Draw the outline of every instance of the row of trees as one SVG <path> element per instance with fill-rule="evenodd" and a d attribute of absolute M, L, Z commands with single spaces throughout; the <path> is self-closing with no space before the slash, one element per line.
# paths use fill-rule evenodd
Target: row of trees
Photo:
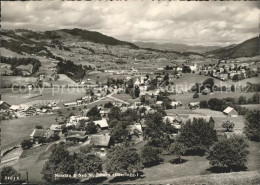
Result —
<path fill-rule="evenodd" d="M 111 175 L 116 173 L 127 174 L 134 174 L 140 171 L 143 167 L 140 155 L 136 151 L 136 149 L 119 145 L 115 146 L 108 150 L 106 162 L 106 167 L 107 168 L 103 169 L 103 165 L 104 163 L 100 157 L 89 147 L 81 148 L 79 153 L 70 154 L 66 149 L 64 144 L 62 143 L 54 147 L 48 161 L 45 164 L 42 171 L 43 177 L 47 182 L 61 182 L 62 178 L 60 179 L 55 178 L 55 174 L 68 174 L 70 178 L 75 177 L 74 174 L 87 174 L 90 178 L 94 176 L 98 173 L 100 173 L 104 170 Z"/>

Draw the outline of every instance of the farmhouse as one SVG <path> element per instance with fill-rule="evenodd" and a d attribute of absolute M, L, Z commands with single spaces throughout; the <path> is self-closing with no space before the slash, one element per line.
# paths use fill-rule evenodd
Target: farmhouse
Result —
<path fill-rule="evenodd" d="M 54 135 L 54 131 L 50 130 L 40 129 L 34 129 L 30 136 L 30 137 L 32 141 L 37 143 L 40 138 L 45 138 L 47 139 Z"/>
<path fill-rule="evenodd" d="M 188 104 L 188 105 L 190 109 L 194 109 L 199 108 L 199 102 L 192 102 Z"/>
<path fill-rule="evenodd" d="M 73 102 L 69 103 L 65 103 L 64 106 L 65 107 L 69 107 L 78 105 L 77 104 L 77 102 Z"/>
<path fill-rule="evenodd" d="M 96 125 L 102 130 L 108 129 L 108 124 L 106 119 L 104 119 L 100 120 L 94 121 L 95 125 Z"/>
<path fill-rule="evenodd" d="M 143 134 L 142 129 L 142 127 L 140 123 L 137 123 L 133 125 L 129 125 L 127 128 L 127 129 L 129 132 L 129 136 L 131 140 L 135 140 L 141 138 L 142 138 L 142 132 Z"/>
<path fill-rule="evenodd" d="M 223 112 L 226 116 L 233 117 L 237 117 L 238 115 L 238 113 L 235 109 L 231 107 L 227 107 Z"/>
<path fill-rule="evenodd" d="M 54 124 L 50 126 L 50 130 L 55 132 L 56 133 L 60 132 L 62 129 L 61 130 L 61 125 L 54 125 Z"/>
<path fill-rule="evenodd" d="M 6 110 L 10 108 L 11 106 L 7 103 L 4 101 L 0 101 L 0 110 Z"/>
<path fill-rule="evenodd" d="M 102 148 L 109 148 L 112 144 L 111 136 L 110 135 L 102 134 L 97 135 L 97 134 L 95 135 L 91 135 L 90 138 L 90 145 L 92 145 L 94 147 L 99 148 L 103 150 L 105 150 Z"/>

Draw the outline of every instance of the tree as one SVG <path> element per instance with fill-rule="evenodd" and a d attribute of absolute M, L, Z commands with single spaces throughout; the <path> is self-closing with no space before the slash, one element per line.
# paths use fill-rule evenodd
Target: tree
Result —
<path fill-rule="evenodd" d="M 148 145 L 144 145 L 143 150 L 142 148 L 141 156 L 142 162 L 145 167 L 149 167 L 152 166 L 159 164 L 162 160 L 161 156 L 162 150 L 159 148 Z"/>
<path fill-rule="evenodd" d="M 127 124 L 122 122 L 123 121 L 115 121 L 115 125 L 111 130 L 111 136 L 115 142 L 121 143 L 122 142 L 127 142 L 129 134 L 129 132 L 127 128 Z"/>
<path fill-rule="evenodd" d="M 41 137 L 38 139 L 38 143 L 41 144 L 47 143 L 47 139 L 45 137 Z"/>
<path fill-rule="evenodd" d="M 163 121 L 162 116 L 163 115 L 158 112 L 156 112 L 152 114 L 147 114 L 145 120 L 146 128 L 144 131 L 144 138 L 149 140 L 149 145 L 151 145 L 157 147 L 166 147 L 168 146 L 170 142 L 168 136 L 170 130 L 166 127 L 166 125 Z"/>
<path fill-rule="evenodd" d="M 35 128 L 38 129 L 42 129 L 44 128 L 40 125 L 36 125 Z"/>
<path fill-rule="evenodd" d="M 249 111 L 247 115 L 246 116 L 246 120 L 245 124 L 244 131 L 247 137 L 251 140 L 256 141 L 260 141 L 260 134 L 259 136 L 260 130 L 260 111 Z"/>
<path fill-rule="evenodd" d="M 194 93 L 193 98 L 199 98 L 199 95 L 196 91 L 195 94 Z"/>
<path fill-rule="evenodd" d="M 234 82 L 235 80 L 235 82 L 240 80 L 240 76 L 237 74 L 235 74 L 232 79 Z"/>
<path fill-rule="evenodd" d="M 13 167 L 9 166 L 6 166 L 2 168 L 1 171 L 1 183 L 10 183 L 10 182 L 14 183 L 15 181 L 20 179 L 21 175 L 20 173 L 16 171 Z"/>
<path fill-rule="evenodd" d="M 140 157 L 136 151 L 136 149 L 117 145 L 119 146 L 115 146 L 108 150 L 107 157 L 106 171 L 111 175 L 115 173 L 128 174 L 133 174 L 140 171 L 143 167 Z"/>
<path fill-rule="evenodd" d="M 180 131 L 180 134 L 177 140 L 179 142 L 183 143 L 187 149 L 187 153 L 188 152 L 195 154 L 203 155 L 209 148 L 213 143 L 217 141 L 217 136 L 216 132 L 209 122 L 206 122 L 206 120 L 201 118 L 197 119 L 195 118 L 192 120 L 188 120 L 186 124 L 183 125 Z"/>
<path fill-rule="evenodd" d="M 121 111 L 120 107 L 117 107 L 115 106 L 111 108 L 110 113 L 108 116 L 109 118 L 109 120 L 113 120 L 114 119 L 119 120 L 121 117 Z"/>
<path fill-rule="evenodd" d="M 226 106 L 226 101 L 224 100 L 219 99 L 215 98 L 211 98 L 208 102 L 208 105 L 210 109 L 218 111 L 223 111 L 224 109 L 225 104 Z"/>
<path fill-rule="evenodd" d="M 92 120 L 95 120 L 93 121 L 98 120 L 102 119 L 101 116 L 100 112 L 96 106 L 94 107 L 88 111 L 87 116 L 92 118 Z"/>
<path fill-rule="evenodd" d="M 200 108 L 208 108 L 208 102 L 206 100 L 202 100 L 201 102 L 200 100 L 200 106 L 199 104 Z"/>
<path fill-rule="evenodd" d="M 259 104 L 260 102 L 260 97 L 259 93 L 254 93 L 252 97 L 252 100 L 251 100 L 253 104 Z"/>
<path fill-rule="evenodd" d="M 87 123 L 85 127 L 86 133 L 89 134 L 93 134 L 97 133 L 97 127 L 93 121 L 92 121 L 88 123 Z"/>
<path fill-rule="evenodd" d="M 138 86 L 136 87 L 135 88 L 135 92 L 134 90 L 135 97 L 139 97 L 140 92 L 140 88 Z"/>
<path fill-rule="evenodd" d="M 109 100 L 109 102 L 104 104 L 104 108 L 112 108 L 114 106 Z"/>
<path fill-rule="evenodd" d="M 49 157 L 49 159 L 45 164 L 42 171 L 43 177 L 47 182 L 55 182 L 55 174 L 64 174 L 73 175 L 74 173 L 74 162 L 73 158 L 65 148 L 64 144 L 58 144 L 60 145 L 56 145 L 52 151 Z"/>
<path fill-rule="evenodd" d="M 247 150 L 248 144 L 244 137 L 236 135 L 235 135 L 228 138 L 226 138 L 219 141 L 214 144 L 213 145 L 210 149 L 207 158 L 212 166 L 222 167 L 227 168 L 230 170 L 237 170 L 243 168 L 245 168 L 247 160 L 247 156 L 249 152 Z"/>
<path fill-rule="evenodd" d="M 94 176 L 98 173 L 101 173 L 102 171 L 102 159 L 98 156 L 94 154 L 90 153 L 85 153 L 85 152 L 81 150 L 77 156 L 76 154 L 75 165 L 75 172 L 79 174 L 93 174 Z"/>
<path fill-rule="evenodd" d="M 240 96 L 238 99 L 238 104 L 242 105 L 240 104 L 246 104 L 247 102 L 247 100 L 245 96 Z"/>
<path fill-rule="evenodd" d="M 206 79 L 203 83 L 203 87 L 205 88 L 203 89 L 208 88 L 212 91 L 214 90 L 212 89 L 214 85 L 214 79 L 213 78 L 210 78 Z"/>
<path fill-rule="evenodd" d="M 231 86 L 231 91 L 234 92 L 235 92 L 236 89 L 233 83 Z"/>
<path fill-rule="evenodd" d="M 174 142 L 176 143 L 172 143 L 170 147 L 170 149 L 169 149 L 172 154 L 177 155 L 178 159 L 178 162 L 181 163 L 181 155 L 184 155 L 185 151 L 186 153 L 186 148 L 184 144 L 179 142 Z"/>
<path fill-rule="evenodd" d="M 31 148 L 33 145 L 33 143 L 29 140 L 23 140 L 21 144 L 21 146 L 23 150 Z"/>
<path fill-rule="evenodd" d="M 183 66 L 182 71 L 184 73 L 191 73 L 191 70 L 189 66 Z"/>
<path fill-rule="evenodd" d="M 226 129 L 227 132 L 233 131 L 231 130 L 233 129 L 235 125 L 234 122 L 233 122 L 229 120 L 224 122 L 223 121 L 222 127 Z"/>

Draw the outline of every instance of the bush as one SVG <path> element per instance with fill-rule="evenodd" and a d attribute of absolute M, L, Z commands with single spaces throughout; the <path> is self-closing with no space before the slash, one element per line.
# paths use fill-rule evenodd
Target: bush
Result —
<path fill-rule="evenodd" d="M 208 108 L 208 102 L 206 100 L 202 100 L 200 103 L 200 108 Z"/>
<path fill-rule="evenodd" d="M 147 145 L 146 144 L 142 150 L 141 156 L 142 162 L 145 167 L 148 167 L 153 166 L 159 164 L 162 160 L 161 156 L 162 150 L 159 148 Z"/>
<path fill-rule="evenodd" d="M 260 111 L 249 111 L 246 116 L 246 120 L 245 124 L 244 131 L 247 137 L 251 140 L 256 141 L 260 141 L 260 134 L 259 136 L 260 130 L 260 122 L 259 124 L 260 116 Z"/>
<path fill-rule="evenodd" d="M 196 92 L 193 96 L 193 98 L 199 98 L 199 94 Z"/>
<path fill-rule="evenodd" d="M 222 127 L 226 129 L 226 131 L 229 131 L 227 132 L 232 131 L 232 129 L 233 129 L 235 125 L 234 122 L 233 122 L 229 120 L 225 122 L 223 122 Z"/>
<path fill-rule="evenodd" d="M 23 142 L 22 140 L 21 146 L 23 150 L 31 148 L 33 145 L 33 143 L 29 140 L 24 140 Z"/>
<path fill-rule="evenodd" d="M 227 168 L 231 170 L 240 170 L 245 168 L 247 160 L 247 156 L 249 152 L 247 150 L 248 144 L 244 137 L 235 135 L 227 139 L 223 139 L 214 144 L 210 149 L 207 158 L 212 166 L 222 167 L 223 168 Z"/>

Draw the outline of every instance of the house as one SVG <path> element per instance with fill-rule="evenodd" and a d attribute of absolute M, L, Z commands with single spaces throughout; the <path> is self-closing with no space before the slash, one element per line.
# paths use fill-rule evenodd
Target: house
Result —
<path fill-rule="evenodd" d="M 81 116 L 71 116 L 69 120 L 69 124 L 68 122 L 66 126 L 79 125 L 79 124 L 81 120 L 85 120 L 88 121 L 89 119 L 89 117 Z"/>
<path fill-rule="evenodd" d="M 86 136 L 86 131 L 69 131 L 67 134 L 66 138 L 65 136 L 66 141 L 81 142 L 83 142 L 87 140 L 88 136 L 87 134 Z"/>
<path fill-rule="evenodd" d="M 54 135 L 54 131 L 50 130 L 40 129 L 34 129 L 30 136 L 31 140 L 34 142 L 38 143 L 39 139 L 42 138 L 48 139 L 49 138 Z"/>
<path fill-rule="evenodd" d="M 6 110 L 10 108 L 12 106 L 10 105 L 4 101 L 0 101 L 0 110 Z"/>
<path fill-rule="evenodd" d="M 129 125 L 128 124 L 127 129 L 129 133 L 129 136 L 131 140 L 143 139 L 142 136 L 143 132 L 142 131 L 142 125 L 139 123 L 137 123 L 133 125 Z"/>
<path fill-rule="evenodd" d="M 172 107 L 182 106 L 182 103 L 179 101 L 172 101 L 171 104 Z"/>
<path fill-rule="evenodd" d="M 163 101 L 156 101 L 156 105 L 162 105 L 163 103 Z"/>
<path fill-rule="evenodd" d="M 199 108 L 199 103 L 201 102 L 192 102 L 188 104 L 188 105 L 190 109 L 194 109 Z"/>
<path fill-rule="evenodd" d="M 238 116 L 238 112 L 233 108 L 231 107 L 227 107 L 223 112 L 226 116 L 231 117 L 237 117 Z"/>
<path fill-rule="evenodd" d="M 109 108 L 105 108 L 101 110 L 100 109 L 100 113 L 102 117 L 108 117 L 108 116 L 110 113 L 111 109 Z"/>
<path fill-rule="evenodd" d="M 78 105 L 77 104 L 77 102 L 72 102 L 70 103 L 64 103 L 64 107 L 69 107 Z"/>
<path fill-rule="evenodd" d="M 94 121 L 95 125 L 97 125 L 101 130 L 108 129 L 108 124 L 106 119 L 104 119 L 100 120 Z"/>
<path fill-rule="evenodd" d="M 61 125 L 56 125 L 54 124 L 50 126 L 50 130 L 55 132 L 56 133 L 60 132 L 62 129 L 61 130 Z"/>
<path fill-rule="evenodd" d="M 36 114 L 36 108 L 31 106 L 32 105 L 28 105 L 22 104 L 18 107 L 20 108 L 17 110 L 17 116 L 20 117 L 32 116 L 32 115 Z"/>
<path fill-rule="evenodd" d="M 113 143 L 111 139 L 111 136 L 106 134 L 95 134 L 94 136 L 94 134 L 90 136 L 90 140 L 89 144 L 93 146 L 94 147 L 102 149 L 103 152 L 103 148 L 109 148 Z"/>

